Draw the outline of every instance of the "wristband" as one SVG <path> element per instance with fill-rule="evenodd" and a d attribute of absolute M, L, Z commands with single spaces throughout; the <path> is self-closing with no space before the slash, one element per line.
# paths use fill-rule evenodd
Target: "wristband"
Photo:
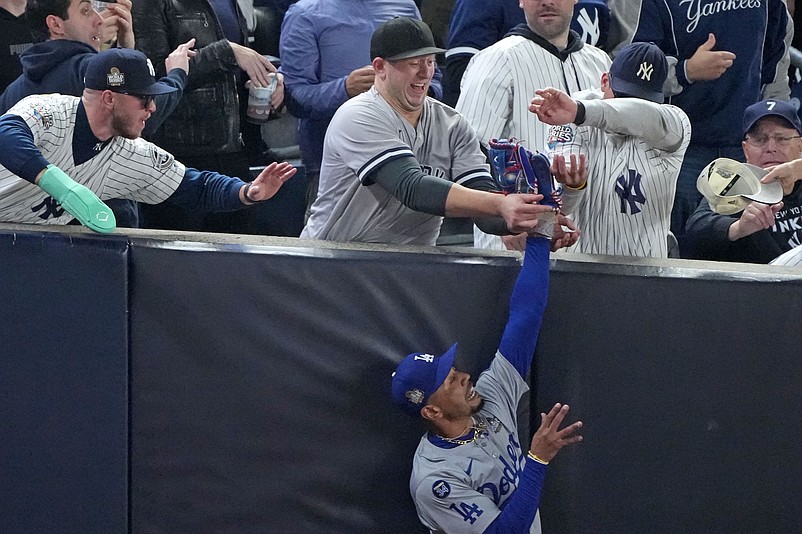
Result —
<path fill-rule="evenodd" d="M 585 113 L 586 112 L 584 104 L 580 101 L 576 99 L 577 110 L 575 118 L 573 122 L 578 126 L 585 122 Z"/>
<path fill-rule="evenodd" d="M 530 451 L 527 453 L 527 457 L 532 460 L 543 465 L 547 465 L 550 463 L 547 461 L 543 460 L 536 455 Z"/>
<path fill-rule="evenodd" d="M 578 191 L 585 189 L 587 185 L 587 178 L 581 185 L 577 187 L 573 187 L 566 184 L 562 184 L 565 185 L 563 186 L 571 190 Z"/>
<path fill-rule="evenodd" d="M 248 205 L 259 203 L 264 201 L 261 200 L 254 200 L 250 198 L 249 193 L 250 188 L 252 184 L 252 182 L 247 182 L 244 188 L 243 192 L 243 196 L 248 203 L 250 204 Z"/>

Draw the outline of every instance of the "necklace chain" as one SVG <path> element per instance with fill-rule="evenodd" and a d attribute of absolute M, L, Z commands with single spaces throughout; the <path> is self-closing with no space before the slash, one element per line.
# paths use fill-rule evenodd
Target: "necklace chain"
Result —
<path fill-rule="evenodd" d="M 444 441 L 458 445 L 465 445 L 476 441 L 486 429 L 486 424 L 482 421 L 476 422 L 472 417 L 472 424 L 465 430 L 469 431 L 462 434 L 463 436 L 473 429 L 473 433 L 472 437 L 465 439 L 447 437 L 437 434 L 438 437 Z"/>

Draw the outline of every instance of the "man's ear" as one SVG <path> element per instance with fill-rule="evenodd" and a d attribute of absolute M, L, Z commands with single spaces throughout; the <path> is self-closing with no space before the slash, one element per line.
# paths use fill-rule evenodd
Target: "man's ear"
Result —
<path fill-rule="evenodd" d="M 381 57 L 377 57 L 373 59 L 372 63 L 375 73 L 383 73 L 386 69 L 387 65 L 387 61 Z"/>
<path fill-rule="evenodd" d="M 437 406 L 430 404 L 426 404 L 421 410 L 421 416 L 425 419 L 431 421 L 435 421 L 442 417 L 442 412 Z"/>
<path fill-rule="evenodd" d="M 610 81 L 609 73 L 605 72 L 601 74 L 601 88 L 603 92 L 607 91 L 607 87 L 609 89 Z"/>
<path fill-rule="evenodd" d="M 63 37 L 64 33 L 64 21 L 61 17 L 51 14 L 46 17 L 45 21 L 49 31 L 51 38 L 59 38 Z"/>

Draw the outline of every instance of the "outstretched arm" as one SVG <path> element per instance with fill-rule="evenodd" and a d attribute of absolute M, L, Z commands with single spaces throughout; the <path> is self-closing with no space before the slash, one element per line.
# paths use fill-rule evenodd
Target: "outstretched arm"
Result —
<path fill-rule="evenodd" d="M 509 319 L 500 343 L 499 352 L 512 364 L 522 377 L 526 375 L 531 365 L 538 336 L 547 302 L 549 282 L 549 264 L 550 242 L 548 238 L 529 236 L 527 240 L 527 244 L 522 268 L 518 276 L 510 301 Z"/>

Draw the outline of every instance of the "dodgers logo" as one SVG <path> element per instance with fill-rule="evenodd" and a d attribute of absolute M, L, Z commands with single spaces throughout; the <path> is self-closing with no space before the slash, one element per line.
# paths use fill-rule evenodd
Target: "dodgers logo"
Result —
<path fill-rule="evenodd" d="M 574 131 L 572 127 L 568 125 L 562 125 L 558 126 L 552 126 L 549 130 L 549 134 L 547 140 L 547 145 L 550 150 L 552 150 L 560 143 L 571 143 L 574 139 Z"/>
<path fill-rule="evenodd" d="M 150 154 L 153 166 L 156 169 L 163 172 L 167 170 L 172 164 L 175 158 L 170 154 L 164 151 L 153 145 L 150 150 Z"/>
<path fill-rule="evenodd" d="M 446 481 L 442 480 L 438 480 L 434 482 L 432 487 L 432 491 L 435 497 L 442 499 L 446 498 L 451 492 L 450 485 Z"/>

